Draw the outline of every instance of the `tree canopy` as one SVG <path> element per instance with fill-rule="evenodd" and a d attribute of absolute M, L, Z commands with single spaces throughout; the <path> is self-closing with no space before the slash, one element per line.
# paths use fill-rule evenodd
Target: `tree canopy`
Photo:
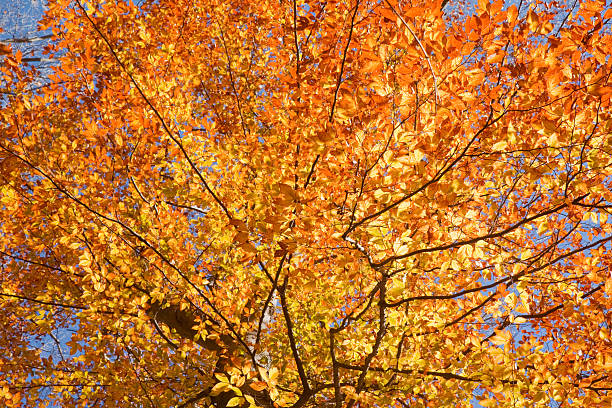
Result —
<path fill-rule="evenodd" d="M 477 2 L 472 11 L 447 1 L 338 0 L 184 0 L 118 1 L 52 0 L 39 27 L 53 33 L 43 52 L 53 64 L 43 72 L 8 42 L 1 47 L 0 68 L 0 405 L 32 407 L 386 407 L 549 406 L 608 407 L 612 401 L 612 222 L 611 12 L 604 1 Z"/>

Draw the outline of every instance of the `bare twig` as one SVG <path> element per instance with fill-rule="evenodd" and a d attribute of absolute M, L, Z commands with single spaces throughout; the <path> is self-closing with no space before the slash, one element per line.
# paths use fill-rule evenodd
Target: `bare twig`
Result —
<path fill-rule="evenodd" d="M 384 0 L 391 9 L 398 17 L 402 23 L 407 29 L 416 41 L 418 44 L 425 57 L 432 75 L 434 84 L 435 98 L 436 101 L 435 108 L 437 112 L 437 106 L 439 102 L 439 97 L 437 87 L 437 77 L 433 69 L 429 56 L 426 51 L 420 40 L 399 12 L 392 6 L 388 0 Z"/>

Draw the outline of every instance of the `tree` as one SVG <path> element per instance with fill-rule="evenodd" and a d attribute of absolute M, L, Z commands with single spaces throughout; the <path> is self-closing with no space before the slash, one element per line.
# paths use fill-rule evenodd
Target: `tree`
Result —
<path fill-rule="evenodd" d="M 183 0 L 134 3 L 54 0 L 39 24 L 54 34 L 45 52 L 56 61 L 43 87 L 33 86 L 42 74 L 9 46 L 2 58 L 0 168 L 0 351 L 0 397 L 7 406 L 125 407 L 254 406 L 266 407 L 471 406 L 477 399 L 482 406 L 608 406 L 612 400 L 611 277 L 612 140 L 610 11 L 603 1 L 519 4 L 479 2 L 473 13 L 447 15 L 444 3 L 375 0 L 274 2 Z M 43 351 L 38 345 L 53 340 L 57 350 Z"/>

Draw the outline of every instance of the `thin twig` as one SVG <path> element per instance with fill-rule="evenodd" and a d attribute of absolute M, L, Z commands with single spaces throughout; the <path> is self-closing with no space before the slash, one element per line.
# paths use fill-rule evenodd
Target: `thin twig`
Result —
<path fill-rule="evenodd" d="M 190 157 L 180 140 L 172 132 L 159 112 L 145 94 L 140 85 L 135 79 L 132 74 L 121 60 L 108 39 L 101 31 L 86 11 L 80 2 L 76 0 L 77 4 L 94 29 L 106 44 L 114 58 L 120 66 L 123 71 L 127 74 L 130 80 L 137 90 L 145 102 L 153 112 L 160 123 L 164 131 L 179 148 L 181 152 L 208 192 L 230 220 L 234 219 L 228 209 L 209 185 L 204 178 L 202 174 Z"/>
<path fill-rule="evenodd" d="M 426 51 L 420 40 L 408 24 L 397 10 L 392 6 L 388 0 L 384 0 L 391 9 L 398 17 L 404 26 L 405 26 L 416 41 L 419 46 L 425 57 L 433 77 L 435 97 L 435 109 L 437 113 L 437 107 L 439 102 L 439 98 L 437 86 L 437 77 L 433 69 L 429 56 Z"/>

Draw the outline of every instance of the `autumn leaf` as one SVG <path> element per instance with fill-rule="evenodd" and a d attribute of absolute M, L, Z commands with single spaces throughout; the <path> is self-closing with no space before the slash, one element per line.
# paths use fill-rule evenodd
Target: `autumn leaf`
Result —
<path fill-rule="evenodd" d="M 506 331 L 499 331 L 501 332 L 496 332 L 496 334 L 490 338 L 491 343 L 498 346 L 507 344 L 511 341 L 512 337 L 510 332 Z"/>

